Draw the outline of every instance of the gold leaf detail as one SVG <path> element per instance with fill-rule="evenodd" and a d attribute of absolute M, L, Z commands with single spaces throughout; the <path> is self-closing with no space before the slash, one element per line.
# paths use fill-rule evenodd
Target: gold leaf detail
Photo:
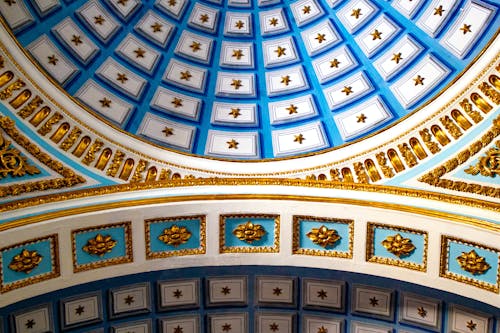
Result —
<path fill-rule="evenodd" d="M 248 243 L 251 243 L 255 241 L 259 241 L 266 233 L 266 232 L 262 225 L 254 224 L 250 221 L 246 222 L 248 223 L 238 225 L 233 231 L 233 234 L 239 239 Z"/>
<path fill-rule="evenodd" d="M 474 250 L 469 251 L 471 252 L 465 253 L 467 252 L 462 252 L 462 254 L 456 258 L 462 269 L 474 275 L 480 275 L 485 273 L 491 266 L 486 262 L 484 257 L 479 256 Z"/>
<path fill-rule="evenodd" d="M 412 243 L 411 239 L 405 238 L 399 233 L 393 236 L 387 236 L 386 239 L 381 242 L 384 247 L 390 252 L 395 255 L 401 258 L 410 255 L 414 251 L 416 247 Z"/>
<path fill-rule="evenodd" d="M 307 237 L 314 243 L 325 248 L 333 246 L 341 237 L 337 233 L 336 229 L 328 229 L 324 224 L 320 227 L 311 229 L 311 231 L 307 233 Z"/>
<path fill-rule="evenodd" d="M 23 272 L 28 274 L 39 265 L 43 257 L 36 251 L 30 251 L 24 248 L 19 255 L 14 256 L 10 264 L 9 265 L 9 269 L 18 272 Z"/>
<path fill-rule="evenodd" d="M 176 247 L 182 244 L 185 244 L 190 238 L 192 234 L 186 227 L 181 227 L 174 225 L 169 228 L 164 229 L 162 234 L 157 238 L 166 244 Z"/>
<path fill-rule="evenodd" d="M 118 241 L 113 240 L 110 235 L 105 235 L 97 234 L 95 237 L 88 240 L 86 245 L 82 249 L 86 252 L 92 255 L 104 256 L 107 253 L 111 252 L 116 245 Z"/>

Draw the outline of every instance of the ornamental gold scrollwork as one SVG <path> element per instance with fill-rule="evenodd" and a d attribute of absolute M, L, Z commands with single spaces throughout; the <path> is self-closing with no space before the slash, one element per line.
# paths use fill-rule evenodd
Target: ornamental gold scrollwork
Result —
<path fill-rule="evenodd" d="M 177 247 L 188 242 L 192 234 L 186 227 L 174 225 L 169 228 L 164 229 L 162 234 L 157 238 L 166 244 Z"/>
<path fill-rule="evenodd" d="M 500 175 L 500 140 L 495 143 L 496 147 L 490 148 L 487 152 L 486 150 L 485 156 L 480 157 L 478 163 L 475 164 L 464 170 L 467 173 L 473 175 L 481 174 L 483 176 L 495 177 L 496 175 Z"/>
<path fill-rule="evenodd" d="M 329 229 L 324 225 L 320 226 L 322 227 L 316 228 L 312 228 L 311 231 L 306 234 L 309 239 L 314 243 L 324 248 L 330 247 L 334 246 L 337 241 L 342 237 L 338 235 L 336 229 Z"/>
<path fill-rule="evenodd" d="M 22 156 L 19 150 L 14 148 L 10 148 L 11 142 L 5 139 L 0 131 L 0 179 L 4 178 L 9 174 L 16 177 L 21 177 L 26 175 L 26 174 L 30 175 L 39 174 L 40 170 L 36 166 L 30 165 L 27 161 L 26 157 Z"/>
<path fill-rule="evenodd" d="M 474 275 L 480 275 L 485 273 L 491 266 L 486 262 L 485 258 L 480 256 L 473 250 L 469 251 L 471 252 L 465 253 L 467 252 L 462 252 L 462 254 L 456 258 L 462 269 Z"/>
<path fill-rule="evenodd" d="M 30 251 L 24 248 L 18 255 L 14 256 L 8 267 L 12 270 L 16 272 L 22 272 L 28 274 L 38 266 L 44 257 L 36 251 Z"/>
<path fill-rule="evenodd" d="M 404 238 L 401 234 L 397 233 L 396 235 L 391 236 L 387 236 L 381 243 L 388 251 L 400 258 L 403 257 L 409 256 L 416 248 L 412 243 L 411 239 L 407 238 Z"/>
<path fill-rule="evenodd" d="M 248 223 L 238 225 L 233 231 L 233 233 L 237 238 L 250 244 L 255 241 L 259 241 L 266 233 L 266 232 L 263 226 L 258 224 L 254 224 L 250 221 L 246 222 Z"/>
<path fill-rule="evenodd" d="M 96 255 L 102 257 L 107 253 L 111 252 L 116 245 L 117 241 L 112 239 L 111 235 L 105 235 L 97 234 L 95 237 L 88 240 L 86 245 L 82 247 L 83 251 L 84 251 L 92 255 Z"/>

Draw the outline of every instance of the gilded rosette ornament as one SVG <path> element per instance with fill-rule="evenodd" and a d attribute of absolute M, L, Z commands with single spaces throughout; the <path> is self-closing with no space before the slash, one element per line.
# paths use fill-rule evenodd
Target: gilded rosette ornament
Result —
<path fill-rule="evenodd" d="M 82 248 L 84 251 L 92 255 L 102 256 L 111 251 L 117 245 L 117 241 L 113 240 L 109 234 L 105 236 L 98 234 L 93 238 L 88 240 L 87 244 Z"/>
<path fill-rule="evenodd" d="M 320 227 L 311 229 L 311 231 L 307 233 L 307 237 L 314 243 L 324 248 L 334 245 L 341 237 L 337 233 L 336 229 L 328 229 L 324 224 Z"/>
<path fill-rule="evenodd" d="M 172 227 L 164 229 L 163 234 L 157 238 L 166 244 L 176 247 L 187 242 L 190 238 L 192 234 L 186 227 L 180 227 L 174 224 Z"/>
<path fill-rule="evenodd" d="M 254 224 L 250 221 L 246 222 L 248 223 L 238 225 L 233 231 L 233 233 L 237 238 L 250 244 L 255 241 L 259 241 L 266 233 L 266 232 L 262 225 Z"/>
<path fill-rule="evenodd" d="M 392 236 L 387 236 L 381 243 L 388 251 L 397 256 L 401 258 L 410 255 L 414 251 L 416 247 L 412 243 L 411 239 L 405 238 L 399 234 Z"/>
<path fill-rule="evenodd" d="M 484 257 L 479 256 L 474 250 L 469 251 L 471 252 L 465 253 L 467 252 L 462 252 L 462 254 L 456 258 L 462 269 L 474 275 L 478 275 L 483 274 L 490 268 L 490 265 L 486 262 Z"/>
<path fill-rule="evenodd" d="M 9 265 L 9 269 L 18 272 L 23 272 L 28 274 L 39 265 L 43 257 L 36 251 L 30 251 L 24 248 L 19 255 L 14 256 L 10 264 Z"/>

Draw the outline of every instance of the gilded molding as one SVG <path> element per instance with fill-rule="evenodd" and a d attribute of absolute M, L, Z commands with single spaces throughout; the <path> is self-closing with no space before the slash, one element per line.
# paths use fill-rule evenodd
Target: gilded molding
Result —
<path fill-rule="evenodd" d="M 486 151 L 484 155 L 480 157 L 478 163 L 475 164 L 464 170 L 467 173 L 473 175 L 481 174 L 483 176 L 490 177 L 500 176 L 500 140 L 495 141 L 495 147 L 492 147 Z"/>
<path fill-rule="evenodd" d="M 500 135 L 500 114 L 492 122 L 490 129 L 478 140 L 469 145 L 466 149 L 461 151 L 451 159 L 417 179 L 432 186 L 433 186 L 461 192 L 478 194 L 495 198 L 500 198 L 500 188 L 496 187 L 464 182 L 462 181 L 456 181 L 444 178 L 445 175 L 466 162 L 478 153 Z M 493 150 L 491 157 L 494 157 L 491 161 L 487 151 L 488 158 L 484 161 L 485 166 L 489 166 L 492 161 L 494 170 L 498 169 L 498 155 Z M 475 172 L 478 166 L 467 168 L 469 173 Z M 480 159 L 480 164 L 484 163 Z M 486 172 L 484 168 L 483 172 Z"/>
<path fill-rule="evenodd" d="M 368 222 L 367 227 L 366 254 L 366 261 L 369 262 L 395 266 L 401 267 L 424 272 L 427 272 L 428 242 L 428 234 L 426 231 L 401 227 L 401 226 L 382 224 L 380 223 Z M 375 229 L 383 229 L 393 231 L 399 234 L 400 232 L 409 233 L 423 237 L 422 263 L 415 263 L 400 259 L 394 259 L 375 255 Z M 405 255 L 399 255 L 388 249 L 384 243 L 387 239 L 387 238 L 380 244 L 383 246 L 391 253 L 401 258 L 405 257 Z M 416 248 L 414 247 L 408 253 L 409 247 L 401 253 L 408 255 Z"/>
<path fill-rule="evenodd" d="M 133 262 L 132 239 L 132 235 L 131 222 L 120 222 L 118 223 L 101 225 L 73 230 L 71 232 L 73 264 L 73 272 L 75 273 L 88 270 L 120 264 Z M 97 261 L 79 265 L 77 259 L 76 234 L 97 231 L 101 231 L 105 232 L 106 229 L 110 229 L 113 228 L 124 228 L 125 254 L 124 256 Z M 101 253 L 102 251 L 89 248 L 90 253 L 100 256 L 102 256 L 106 253 Z M 100 240 L 99 244 L 104 244 Z M 93 243 L 89 244 L 93 247 Z M 109 245 L 104 247 L 108 248 L 110 244 Z M 87 252 L 84 248 L 83 251 Z M 119 245 L 116 242 L 115 245 Z M 102 239 L 104 242 L 105 238 Z"/>
<path fill-rule="evenodd" d="M 500 207 L 498 203 L 453 195 L 441 194 L 426 191 L 406 189 L 396 187 L 337 183 L 318 181 L 307 181 L 299 179 L 252 179 L 208 178 L 206 179 L 193 179 L 159 183 L 137 183 L 81 190 L 61 194 L 33 198 L 6 203 L 0 205 L 0 212 L 60 201 L 116 193 L 122 193 L 132 190 L 136 191 L 183 186 L 235 186 L 239 185 L 280 186 L 297 186 L 317 188 L 324 188 L 344 190 L 373 192 L 397 195 L 409 198 L 418 198 L 428 200 L 434 200 L 457 205 L 474 207 L 493 211 L 500 212 Z M 251 200 L 292 200 L 300 202 L 317 202 L 340 203 L 372 207 L 409 212 L 421 215 L 450 219 L 462 224 L 471 225 L 486 229 L 500 232 L 500 228 L 498 224 L 471 217 L 401 204 L 380 202 L 371 200 L 362 200 L 347 198 L 335 198 L 320 196 L 264 194 L 208 194 L 206 195 L 195 195 L 139 199 L 90 205 L 85 207 L 75 207 L 26 217 L 0 224 L 0 231 L 27 225 L 63 216 L 70 216 L 83 213 L 116 208 L 175 202 L 182 202 L 196 200 L 234 200 L 238 199 Z"/>
<path fill-rule="evenodd" d="M 314 216 L 294 215 L 293 218 L 293 234 L 292 253 L 295 254 L 315 256 L 322 256 L 352 259 L 353 255 L 354 229 L 354 220 L 346 219 L 334 218 L 318 217 Z M 348 245 L 348 251 L 346 252 L 341 251 L 324 249 L 325 250 L 301 248 L 300 243 L 300 224 L 302 220 L 324 223 L 326 224 L 331 223 L 339 223 L 348 225 Z"/>
<path fill-rule="evenodd" d="M 146 260 L 164 258 L 175 256 L 180 256 L 204 254 L 206 253 L 206 215 L 188 215 L 186 216 L 179 216 L 148 219 L 144 221 L 146 248 Z M 198 248 L 180 249 L 177 248 L 171 251 L 155 252 L 151 250 L 151 225 L 155 223 L 161 223 L 166 222 L 173 225 L 169 228 L 172 229 L 177 223 L 189 219 L 195 219 L 199 220 L 200 226 L 200 245 Z M 176 242 L 168 245 L 176 247 L 180 245 Z M 161 238 L 160 240 L 164 242 Z"/>
<path fill-rule="evenodd" d="M 52 270 L 49 272 L 37 275 L 11 283 L 4 283 L 3 278 L 4 275 L 2 261 L 3 256 L 0 256 L 0 293 L 4 293 L 16 289 L 28 286 L 39 282 L 58 277 L 60 276 L 59 252 L 58 239 L 58 234 L 51 234 L 51 235 L 29 240 L 8 246 L 0 249 L 0 253 L 15 248 L 19 248 L 38 243 L 42 241 L 50 241 L 50 246 L 51 258 L 42 258 L 42 260 L 51 260 L 51 264 Z"/>
<path fill-rule="evenodd" d="M 219 253 L 278 253 L 280 249 L 280 242 L 279 238 L 280 232 L 280 219 L 279 215 L 261 214 L 221 214 L 219 218 Z M 231 218 L 251 219 L 266 219 L 273 220 L 274 228 L 273 239 L 274 237 L 273 246 L 226 246 L 225 232 L 226 230 L 226 220 Z M 252 234 L 255 234 L 256 230 L 251 229 Z M 255 228 L 256 224 L 252 224 Z M 232 234 L 236 237 L 239 236 Z"/>
<path fill-rule="evenodd" d="M 441 240 L 440 273 L 439 271 L 439 276 L 470 285 L 496 293 L 500 292 L 500 249 L 493 248 L 474 242 L 465 240 L 458 238 L 445 235 L 441 235 Z M 450 258 L 448 249 L 450 242 L 455 242 L 459 244 L 465 245 L 477 248 L 496 253 L 497 255 L 497 265 L 498 269 L 496 273 L 496 283 L 494 284 L 489 283 L 448 271 L 448 266 L 449 260 L 456 260 L 459 258 Z"/>
<path fill-rule="evenodd" d="M 68 168 L 64 167 L 62 163 L 53 159 L 36 145 L 18 131 L 13 120 L 7 117 L 0 116 L 0 128 L 19 145 L 25 149 L 29 153 L 37 160 L 62 176 L 61 178 L 56 178 L 36 181 L 4 186 L 0 186 L 0 197 L 13 196 L 36 191 L 42 191 L 52 189 L 57 189 L 67 187 L 71 187 L 86 182 L 84 178 Z"/>
<path fill-rule="evenodd" d="M 360 158 L 369 159 L 371 154 L 382 153 L 381 149 L 386 149 L 389 145 L 408 144 L 401 140 L 412 132 L 423 128 L 428 123 L 444 113 L 452 105 L 465 96 L 473 86 L 479 90 L 478 81 L 485 80 L 484 75 L 490 70 L 495 67 L 500 55 L 498 55 L 471 81 L 469 85 L 431 116 L 399 136 L 379 146 L 339 161 L 331 162 L 318 166 L 303 169 L 281 172 L 257 174 L 239 174 L 230 172 L 205 170 L 176 164 L 172 162 L 151 158 L 143 153 L 135 150 L 131 147 L 126 147 L 97 132 L 68 112 L 52 98 L 43 91 L 27 74 L 2 45 L 1 49 L 11 64 L 23 75 L 23 79 L 39 91 L 50 102 L 65 113 L 68 118 L 94 135 L 96 135 L 114 147 L 108 149 L 123 149 L 131 154 L 136 163 L 141 159 L 146 161 L 150 164 L 155 164 L 158 170 L 162 169 L 164 165 L 183 172 L 179 177 L 195 177 L 187 172 L 203 173 L 208 177 L 212 176 L 239 177 L 249 176 L 258 177 L 270 177 L 293 176 L 297 174 L 304 174 L 311 171 L 321 172 L 322 168 L 328 170 L 335 166 L 347 168 L 345 164 Z M 453 80 L 436 95 L 439 96 L 459 80 L 493 43 L 499 35 L 500 28 L 476 58 Z M 56 82 L 48 76 L 24 49 L 19 44 L 3 20 L 1 22 L 11 36 L 13 41 L 28 60 L 32 61 L 34 66 L 51 82 L 57 86 Z M 74 102 L 116 130 L 126 135 L 130 135 L 112 124 L 94 112 L 61 89 L 61 92 Z M 290 157 L 271 159 L 275 161 L 300 158 L 321 154 L 354 144 L 361 140 L 357 140 L 344 145 L 319 152 Z M 232 162 L 243 163 L 247 162 L 252 163 L 257 161 L 226 160 Z M 148 142 L 152 146 L 166 150 L 171 149 Z M 389 127 L 393 127 L 406 119 L 409 115 Z M 317 179 L 326 179 L 326 174 L 320 174 Z M 191 156 L 192 154 L 176 151 L 176 153 Z M 428 101 L 416 111 L 428 105 Z M 203 157 L 207 159 L 219 160 L 212 157 Z M 363 182 L 367 179 L 362 177 L 358 181 Z M 371 182 L 379 181 L 376 176 Z M 389 175 L 387 168 L 383 175 Z M 133 137 L 138 140 L 145 141 L 139 137 Z M 376 132 L 368 137 L 380 134 Z M 157 179 L 148 179 L 152 181 Z M 452 125 L 456 126 L 452 121 Z M 411 156 L 407 153 L 407 157 Z M 381 165 L 381 169 L 385 168 Z"/>

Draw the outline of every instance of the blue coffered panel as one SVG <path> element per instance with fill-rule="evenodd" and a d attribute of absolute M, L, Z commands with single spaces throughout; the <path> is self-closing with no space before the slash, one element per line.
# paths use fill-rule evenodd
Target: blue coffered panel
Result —
<path fill-rule="evenodd" d="M 297 155 L 336 147 L 382 129 L 417 109 L 435 96 L 475 58 L 496 33 L 500 21 L 498 0 L 417 1 L 350 0 L 346 1 L 320 0 L 287 1 L 261 0 L 208 1 L 166 0 L 126 1 L 100 0 L 46 1 L 3 1 L 0 11 L 20 42 L 40 65 L 70 94 L 82 101 L 92 110 L 124 130 L 171 149 L 195 154 L 231 159 L 258 159 Z M 216 114 L 221 103 L 255 105 L 257 112 L 249 121 L 245 112 L 224 111 L 226 115 Z M 299 109 L 286 112 L 276 121 L 274 105 L 292 99 Z M 313 95 L 315 112 L 307 113 L 308 97 Z M 156 94 L 159 88 L 171 92 L 159 100 Z M 194 100 L 202 101 L 195 109 L 190 103 Z M 255 126 L 251 133 L 241 127 Z M 99 88 L 89 92 L 92 83 Z M 99 103 L 104 97 L 112 103 Z M 313 120 L 315 131 L 309 128 Z"/>
<path fill-rule="evenodd" d="M 220 249 L 221 253 L 228 252 L 279 252 L 279 216 L 274 215 L 233 214 L 235 215 L 220 215 Z"/>

